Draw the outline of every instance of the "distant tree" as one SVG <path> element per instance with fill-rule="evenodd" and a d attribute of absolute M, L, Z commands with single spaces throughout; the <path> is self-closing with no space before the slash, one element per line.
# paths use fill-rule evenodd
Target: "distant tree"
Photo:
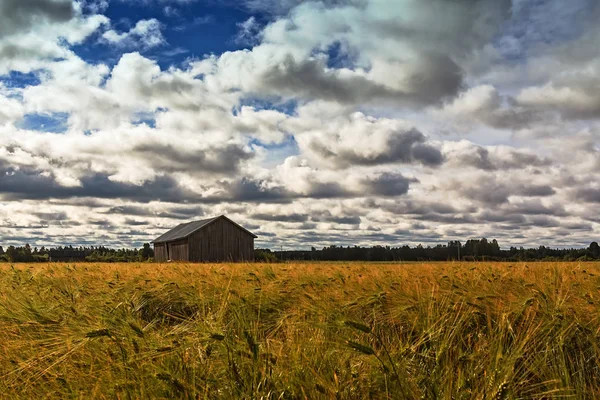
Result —
<path fill-rule="evenodd" d="M 147 260 L 154 257 L 154 251 L 151 247 L 149 243 L 145 243 L 143 246 L 143 248 L 141 251 L 141 256 L 142 260 Z"/>
<path fill-rule="evenodd" d="M 270 249 L 255 249 L 254 253 L 256 262 L 267 262 L 269 263 L 278 261 L 276 256 L 272 253 Z"/>
<path fill-rule="evenodd" d="M 595 241 L 590 244 L 588 249 L 591 254 L 594 258 L 598 258 L 600 255 L 600 245 L 596 242 Z"/>
<path fill-rule="evenodd" d="M 11 245 L 11 246 L 8 247 L 6 251 L 6 255 L 7 261 L 11 262 L 15 262 L 17 257 L 17 251 L 15 247 Z"/>
<path fill-rule="evenodd" d="M 0 255 L 3 255 L 4 254 L 4 250 L 2 246 L 0 246 Z"/>

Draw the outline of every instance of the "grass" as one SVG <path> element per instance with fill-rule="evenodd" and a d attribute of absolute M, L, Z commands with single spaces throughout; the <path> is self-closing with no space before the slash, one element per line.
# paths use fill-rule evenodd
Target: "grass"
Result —
<path fill-rule="evenodd" d="M 214 399 L 355 399 L 359 398 L 422 399 L 600 399 L 600 264 L 588 263 L 472 263 L 390 264 L 370 263 L 228 264 L 200 265 L 172 264 L 84 264 L 0 265 L 0 392 L 3 398 L 128 399 L 153 398 Z"/>

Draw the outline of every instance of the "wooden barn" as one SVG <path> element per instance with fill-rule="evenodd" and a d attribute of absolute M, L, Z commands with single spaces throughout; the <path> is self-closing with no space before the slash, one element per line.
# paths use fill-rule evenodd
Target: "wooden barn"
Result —
<path fill-rule="evenodd" d="M 257 236 L 223 215 L 217 217 L 181 224 L 167 232 L 153 241 L 154 247 L 154 260 L 158 262 L 175 261 L 204 262 L 221 262 L 226 261 L 237 262 L 254 260 L 254 240 Z"/>

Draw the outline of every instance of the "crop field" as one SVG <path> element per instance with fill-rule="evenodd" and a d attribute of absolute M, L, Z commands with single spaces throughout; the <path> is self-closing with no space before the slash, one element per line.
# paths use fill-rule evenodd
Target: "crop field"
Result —
<path fill-rule="evenodd" d="M 0 398 L 144 399 L 149 398 L 214 399 L 244 398 L 249 399 L 552 399 L 557 398 L 600 399 L 600 263 L 418 263 L 154 264 L 80 264 L 0 264 Z"/>

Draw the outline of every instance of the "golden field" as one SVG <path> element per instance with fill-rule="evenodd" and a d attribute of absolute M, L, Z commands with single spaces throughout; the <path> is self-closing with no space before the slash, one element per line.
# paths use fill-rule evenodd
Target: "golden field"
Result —
<path fill-rule="evenodd" d="M 171 398 L 194 399 L 349 399 L 372 398 L 409 399 L 600 399 L 600 263 L 408 263 L 164 264 L 105 264 L 84 263 L 78 264 L 0 264 L 0 398 L 123 399 Z"/>

